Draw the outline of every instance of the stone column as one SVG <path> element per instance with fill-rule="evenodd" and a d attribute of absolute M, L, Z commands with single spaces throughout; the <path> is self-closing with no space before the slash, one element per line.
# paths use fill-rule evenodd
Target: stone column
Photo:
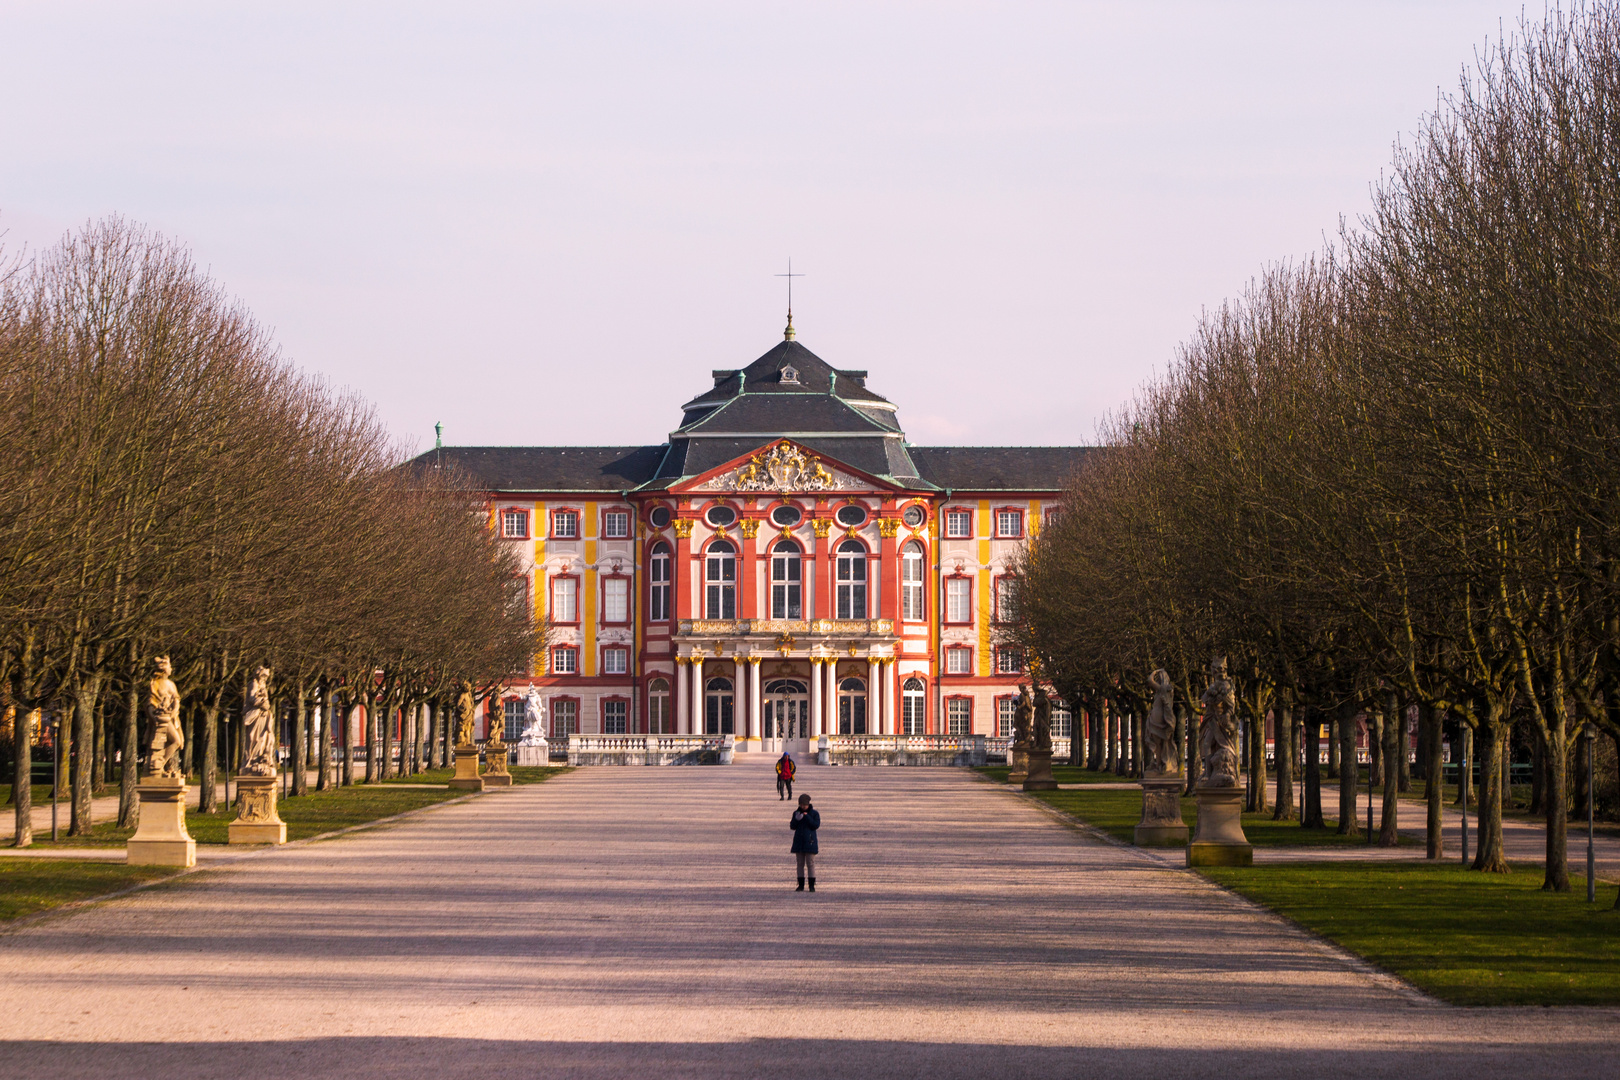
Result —
<path fill-rule="evenodd" d="M 677 656 L 676 660 L 675 717 L 675 733 L 680 734 L 688 734 L 688 713 L 690 705 L 688 687 L 688 662 L 686 657 Z"/>
<path fill-rule="evenodd" d="M 750 740 L 757 741 L 761 738 L 761 724 L 762 710 L 761 669 L 762 657 L 752 656 L 749 658 L 750 678 L 750 706 L 748 730 Z"/>
<path fill-rule="evenodd" d="M 807 735 L 813 739 L 818 737 L 824 732 L 822 712 L 823 682 L 822 659 L 812 656 L 810 660 L 811 675 L 810 680 L 810 729 Z"/>
<path fill-rule="evenodd" d="M 826 664 L 826 687 L 824 693 L 824 702 L 826 721 L 824 730 L 827 735 L 838 734 L 838 712 L 837 657 L 828 657 Z"/>
<path fill-rule="evenodd" d="M 896 699 L 895 692 L 896 663 L 894 658 L 890 658 L 884 663 L 883 703 L 885 722 L 884 734 L 895 735 L 900 734 L 896 718 L 895 703 Z"/>
<path fill-rule="evenodd" d="M 868 732 L 872 734 L 883 734 L 882 724 L 883 720 L 880 710 L 881 698 L 879 689 L 882 667 L 882 661 L 869 653 L 867 658 L 868 666 L 867 694 L 868 712 Z"/>
<path fill-rule="evenodd" d="M 692 700 L 691 715 L 692 723 L 691 734 L 705 734 L 703 660 L 700 655 L 695 655 L 691 658 L 692 678 Z"/>

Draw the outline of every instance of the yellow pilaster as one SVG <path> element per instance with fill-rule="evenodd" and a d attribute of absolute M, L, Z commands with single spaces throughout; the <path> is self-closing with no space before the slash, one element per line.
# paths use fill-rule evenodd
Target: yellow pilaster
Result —
<path fill-rule="evenodd" d="M 532 608 L 538 618 L 548 617 L 550 601 L 545 563 L 546 508 L 544 503 L 535 504 L 531 514 L 532 530 L 534 537 L 534 559 L 533 588 L 534 594 Z M 549 659 L 543 646 L 531 668 L 542 675 L 547 673 Z"/>
<path fill-rule="evenodd" d="M 588 502 L 584 506 L 582 528 L 585 569 L 582 575 L 581 587 L 583 591 L 581 623 L 582 629 L 582 653 L 580 667 L 583 676 L 592 677 L 598 674 L 596 650 L 598 576 L 595 566 L 597 556 L 596 523 L 596 503 Z"/>
<path fill-rule="evenodd" d="M 988 568 L 990 562 L 992 518 L 991 505 L 988 500 L 980 500 L 978 508 L 978 527 L 976 531 L 979 569 L 977 579 L 978 595 L 975 613 L 979 640 L 979 652 L 978 675 L 985 675 L 993 673 L 991 646 L 992 621 L 991 598 L 991 577 Z"/>

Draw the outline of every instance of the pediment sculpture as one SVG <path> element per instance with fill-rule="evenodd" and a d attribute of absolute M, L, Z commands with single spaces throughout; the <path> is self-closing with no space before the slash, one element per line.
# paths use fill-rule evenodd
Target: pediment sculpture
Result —
<path fill-rule="evenodd" d="M 838 476 L 816 457 L 801 451 L 790 442 L 785 440 L 751 456 L 748 462 L 730 473 L 714 478 L 708 486 L 718 489 L 742 492 L 757 491 L 817 491 L 836 490 L 845 486 Z"/>

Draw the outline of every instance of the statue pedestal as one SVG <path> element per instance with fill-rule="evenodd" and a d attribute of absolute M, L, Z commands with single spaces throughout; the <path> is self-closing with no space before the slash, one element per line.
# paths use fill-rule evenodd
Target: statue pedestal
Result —
<path fill-rule="evenodd" d="M 1053 776 L 1051 768 L 1052 750 L 1031 749 L 1027 752 L 1026 767 L 1026 776 L 1023 782 L 1023 791 L 1049 790 L 1058 790 L 1058 785 Z"/>
<path fill-rule="evenodd" d="M 1143 809 L 1141 819 L 1134 832 L 1134 841 L 1137 846 L 1152 847 L 1180 847 L 1188 844 L 1189 830 L 1183 819 L 1180 800 L 1184 787 L 1184 778 L 1176 773 L 1147 778 L 1140 782 L 1143 790 Z"/>
<path fill-rule="evenodd" d="M 546 740 L 541 739 L 536 742 L 530 743 L 520 743 L 514 748 L 513 759 L 518 766 L 549 766 L 549 745 Z"/>
<path fill-rule="evenodd" d="M 456 746 L 454 751 L 456 774 L 448 783 L 449 789 L 456 790 L 480 792 L 484 790 L 485 782 L 478 772 L 479 763 L 478 752 L 475 746 Z"/>
<path fill-rule="evenodd" d="M 230 844 L 282 844 L 286 842 L 286 826 L 277 813 L 278 780 L 276 776 L 241 775 L 236 778 L 238 817 L 228 825 L 228 839 Z"/>
<path fill-rule="evenodd" d="M 1009 763 L 1011 770 L 1007 782 L 1014 784 L 1021 784 L 1027 779 L 1029 770 L 1029 753 L 1027 749 L 1015 745 L 1009 751 Z"/>
<path fill-rule="evenodd" d="M 817 737 L 816 762 L 819 765 L 830 765 L 830 741 L 828 735 L 822 734 Z"/>
<path fill-rule="evenodd" d="M 486 744 L 485 753 L 485 770 L 482 776 L 485 787 L 512 787 L 513 780 L 508 770 L 508 749 L 504 743 Z"/>
<path fill-rule="evenodd" d="M 137 831 L 126 844 L 126 863 L 133 865 L 147 865 L 189 867 L 196 865 L 196 844 L 187 831 L 185 821 L 187 787 L 182 777 L 150 777 L 136 787 L 140 805 Z"/>
<path fill-rule="evenodd" d="M 1253 862 L 1253 849 L 1242 830 L 1241 815 L 1245 792 L 1240 786 L 1218 786 L 1205 787 L 1201 785 L 1194 791 L 1198 809 L 1196 831 L 1188 848 L 1187 866 L 1250 866 Z"/>

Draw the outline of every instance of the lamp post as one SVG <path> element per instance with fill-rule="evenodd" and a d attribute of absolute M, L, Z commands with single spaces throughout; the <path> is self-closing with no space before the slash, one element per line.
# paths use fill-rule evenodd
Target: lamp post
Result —
<path fill-rule="evenodd" d="M 62 762 L 61 757 L 61 719 L 59 711 L 53 718 L 53 759 L 54 763 L 52 793 L 52 842 L 58 841 L 58 802 L 61 783 Z"/>

